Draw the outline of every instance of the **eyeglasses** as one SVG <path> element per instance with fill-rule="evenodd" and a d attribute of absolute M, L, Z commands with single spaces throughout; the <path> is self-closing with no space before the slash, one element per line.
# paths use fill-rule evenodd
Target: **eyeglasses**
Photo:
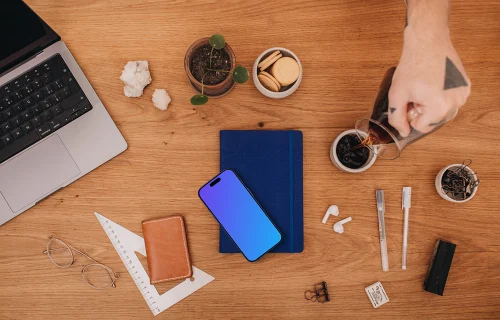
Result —
<path fill-rule="evenodd" d="M 61 239 L 51 236 L 48 239 L 47 248 L 43 253 L 48 255 L 53 264 L 60 268 L 67 268 L 73 265 L 75 261 L 74 253 L 81 255 L 93 261 L 94 263 L 82 265 L 82 278 L 86 284 L 95 289 L 105 289 L 109 287 L 116 287 L 115 282 L 118 278 L 119 274 L 114 272 L 112 269 L 105 265 L 100 263 L 88 255 L 69 245 Z"/>

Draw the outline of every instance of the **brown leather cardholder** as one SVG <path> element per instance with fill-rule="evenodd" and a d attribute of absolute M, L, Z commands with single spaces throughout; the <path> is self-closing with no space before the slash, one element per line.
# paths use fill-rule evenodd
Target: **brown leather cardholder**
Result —
<path fill-rule="evenodd" d="M 192 276 L 192 270 L 186 236 L 184 221 L 183 216 L 171 216 L 162 218 L 145 221 L 142 222 L 143 231 L 146 249 L 149 274 L 151 284 L 154 284 L 174 280 L 188 278 Z"/>

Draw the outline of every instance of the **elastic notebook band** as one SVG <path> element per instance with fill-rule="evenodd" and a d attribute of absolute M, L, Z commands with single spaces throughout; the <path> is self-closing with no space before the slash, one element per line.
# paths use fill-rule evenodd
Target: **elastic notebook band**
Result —
<path fill-rule="evenodd" d="M 289 131 L 289 178 L 290 208 L 289 214 L 290 218 L 289 225 L 290 229 L 289 234 L 289 238 L 290 252 L 294 252 L 294 195 L 294 179 L 293 148 L 293 134 L 292 136 L 293 131 Z"/>

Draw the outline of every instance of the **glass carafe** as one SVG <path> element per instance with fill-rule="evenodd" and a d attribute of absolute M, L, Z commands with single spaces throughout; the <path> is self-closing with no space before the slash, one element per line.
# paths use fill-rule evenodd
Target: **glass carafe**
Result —
<path fill-rule="evenodd" d="M 369 147 L 378 157 L 386 159 L 395 159 L 399 157 L 403 149 L 409 145 L 428 135 L 442 127 L 445 123 L 453 119 L 456 115 L 456 111 L 451 115 L 448 116 L 446 121 L 429 132 L 423 134 L 412 127 L 408 137 L 402 137 L 396 129 L 389 124 L 389 101 L 388 96 L 392 81 L 393 76 L 396 68 L 392 67 L 386 73 L 382 82 L 372 110 L 370 118 L 366 118 L 358 120 L 355 126 L 358 136 L 365 146 Z M 407 119 L 410 121 L 421 115 L 418 109 L 414 107 L 412 103 L 408 103 Z M 369 136 L 364 138 L 367 134 Z"/>

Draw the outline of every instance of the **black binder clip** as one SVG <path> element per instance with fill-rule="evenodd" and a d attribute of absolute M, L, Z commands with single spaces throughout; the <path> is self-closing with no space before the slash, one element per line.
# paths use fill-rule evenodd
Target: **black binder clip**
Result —
<path fill-rule="evenodd" d="M 305 299 L 315 302 L 325 303 L 330 301 L 330 298 L 328 292 L 327 285 L 325 281 L 321 281 L 323 282 L 317 283 L 314 286 L 314 290 L 309 290 L 305 291 L 304 296 L 305 294 Z"/>

